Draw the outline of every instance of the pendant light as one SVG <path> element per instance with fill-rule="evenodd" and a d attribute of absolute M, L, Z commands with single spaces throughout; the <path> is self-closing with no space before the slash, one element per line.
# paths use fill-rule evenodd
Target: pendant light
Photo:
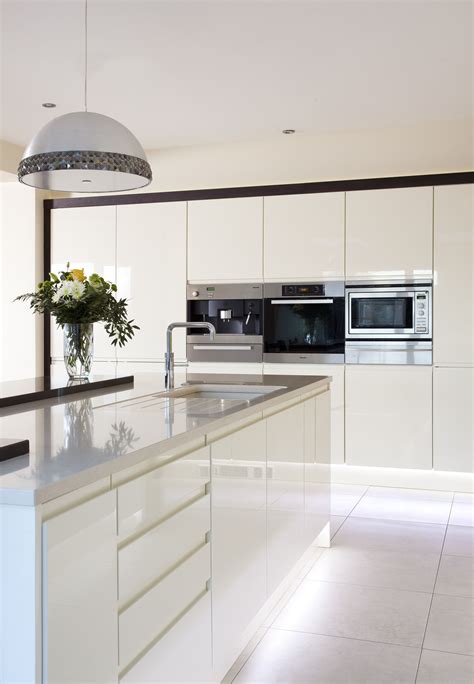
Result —
<path fill-rule="evenodd" d="M 44 126 L 35 136 L 26 149 L 18 168 L 18 178 L 20 182 L 33 187 L 56 191 L 77 192 L 110 192 L 132 190 L 148 185 L 152 179 L 152 173 L 143 148 L 135 136 L 124 126 L 113 118 L 97 113 L 89 112 L 87 106 L 88 48 L 88 0 L 85 0 L 85 20 L 84 111 L 74 112 L 57 117 Z"/>

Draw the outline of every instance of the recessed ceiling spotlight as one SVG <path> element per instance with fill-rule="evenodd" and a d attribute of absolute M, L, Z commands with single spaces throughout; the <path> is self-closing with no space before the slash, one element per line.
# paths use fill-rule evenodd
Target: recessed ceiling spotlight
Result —
<path fill-rule="evenodd" d="M 49 102 L 46 102 L 42 104 L 42 107 L 47 108 L 55 108 L 57 104 Z"/>
<path fill-rule="evenodd" d="M 295 129 L 283 129 L 282 132 L 283 134 L 288 135 L 294 134 L 296 132 Z"/>

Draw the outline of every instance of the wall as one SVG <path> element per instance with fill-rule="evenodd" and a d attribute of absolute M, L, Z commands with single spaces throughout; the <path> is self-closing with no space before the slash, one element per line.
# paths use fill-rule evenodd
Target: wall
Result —
<path fill-rule="evenodd" d="M 35 376 L 41 367 L 42 345 L 42 318 L 31 314 L 28 304 L 12 301 L 17 295 L 34 290 L 42 275 L 42 202 L 45 195 L 16 182 L 2 182 L 0 186 L 0 381 L 4 381 Z"/>
<path fill-rule="evenodd" d="M 303 182 L 327 180 L 465 171 L 474 169 L 473 134 L 473 121 L 426 125 L 410 128 L 357 131 L 333 134 L 329 133 L 313 136 L 298 133 L 288 136 L 280 134 L 268 140 L 236 142 L 221 144 L 152 150 L 147 153 L 155 176 L 153 182 L 145 191 L 162 191 L 234 186 Z"/>

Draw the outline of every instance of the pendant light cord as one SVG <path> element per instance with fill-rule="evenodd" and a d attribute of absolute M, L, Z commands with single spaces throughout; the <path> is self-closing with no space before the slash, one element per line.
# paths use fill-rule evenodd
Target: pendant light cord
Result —
<path fill-rule="evenodd" d="M 87 93 L 88 79 L 88 0 L 85 0 L 84 25 L 84 45 L 85 49 L 84 66 L 84 107 L 86 113 L 88 110 L 87 99 L 88 91 Z"/>

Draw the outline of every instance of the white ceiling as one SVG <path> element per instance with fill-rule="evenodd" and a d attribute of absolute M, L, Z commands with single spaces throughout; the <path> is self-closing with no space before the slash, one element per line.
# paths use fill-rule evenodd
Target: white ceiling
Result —
<path fill-rule="evenodd" d="M 473 85 L 473 3 L 468 0 L 113 0 L 89 0 L 89 109 L 115 117 L 132 129 L 147 149 L 171 146 L 276 136 L 284 128 L 294 128 L 303 135 L 320 132 L 419 125 L 428 122 L 472 119 Z M 25 145 L 38 128 L 57 115 L 82 108 L 84 0 L 1 0 L 1 35 L 2 61 L 0 138 Z M 40 106 L 45 100 L 57 103 L 57 109 L 47 110 Z"/>

